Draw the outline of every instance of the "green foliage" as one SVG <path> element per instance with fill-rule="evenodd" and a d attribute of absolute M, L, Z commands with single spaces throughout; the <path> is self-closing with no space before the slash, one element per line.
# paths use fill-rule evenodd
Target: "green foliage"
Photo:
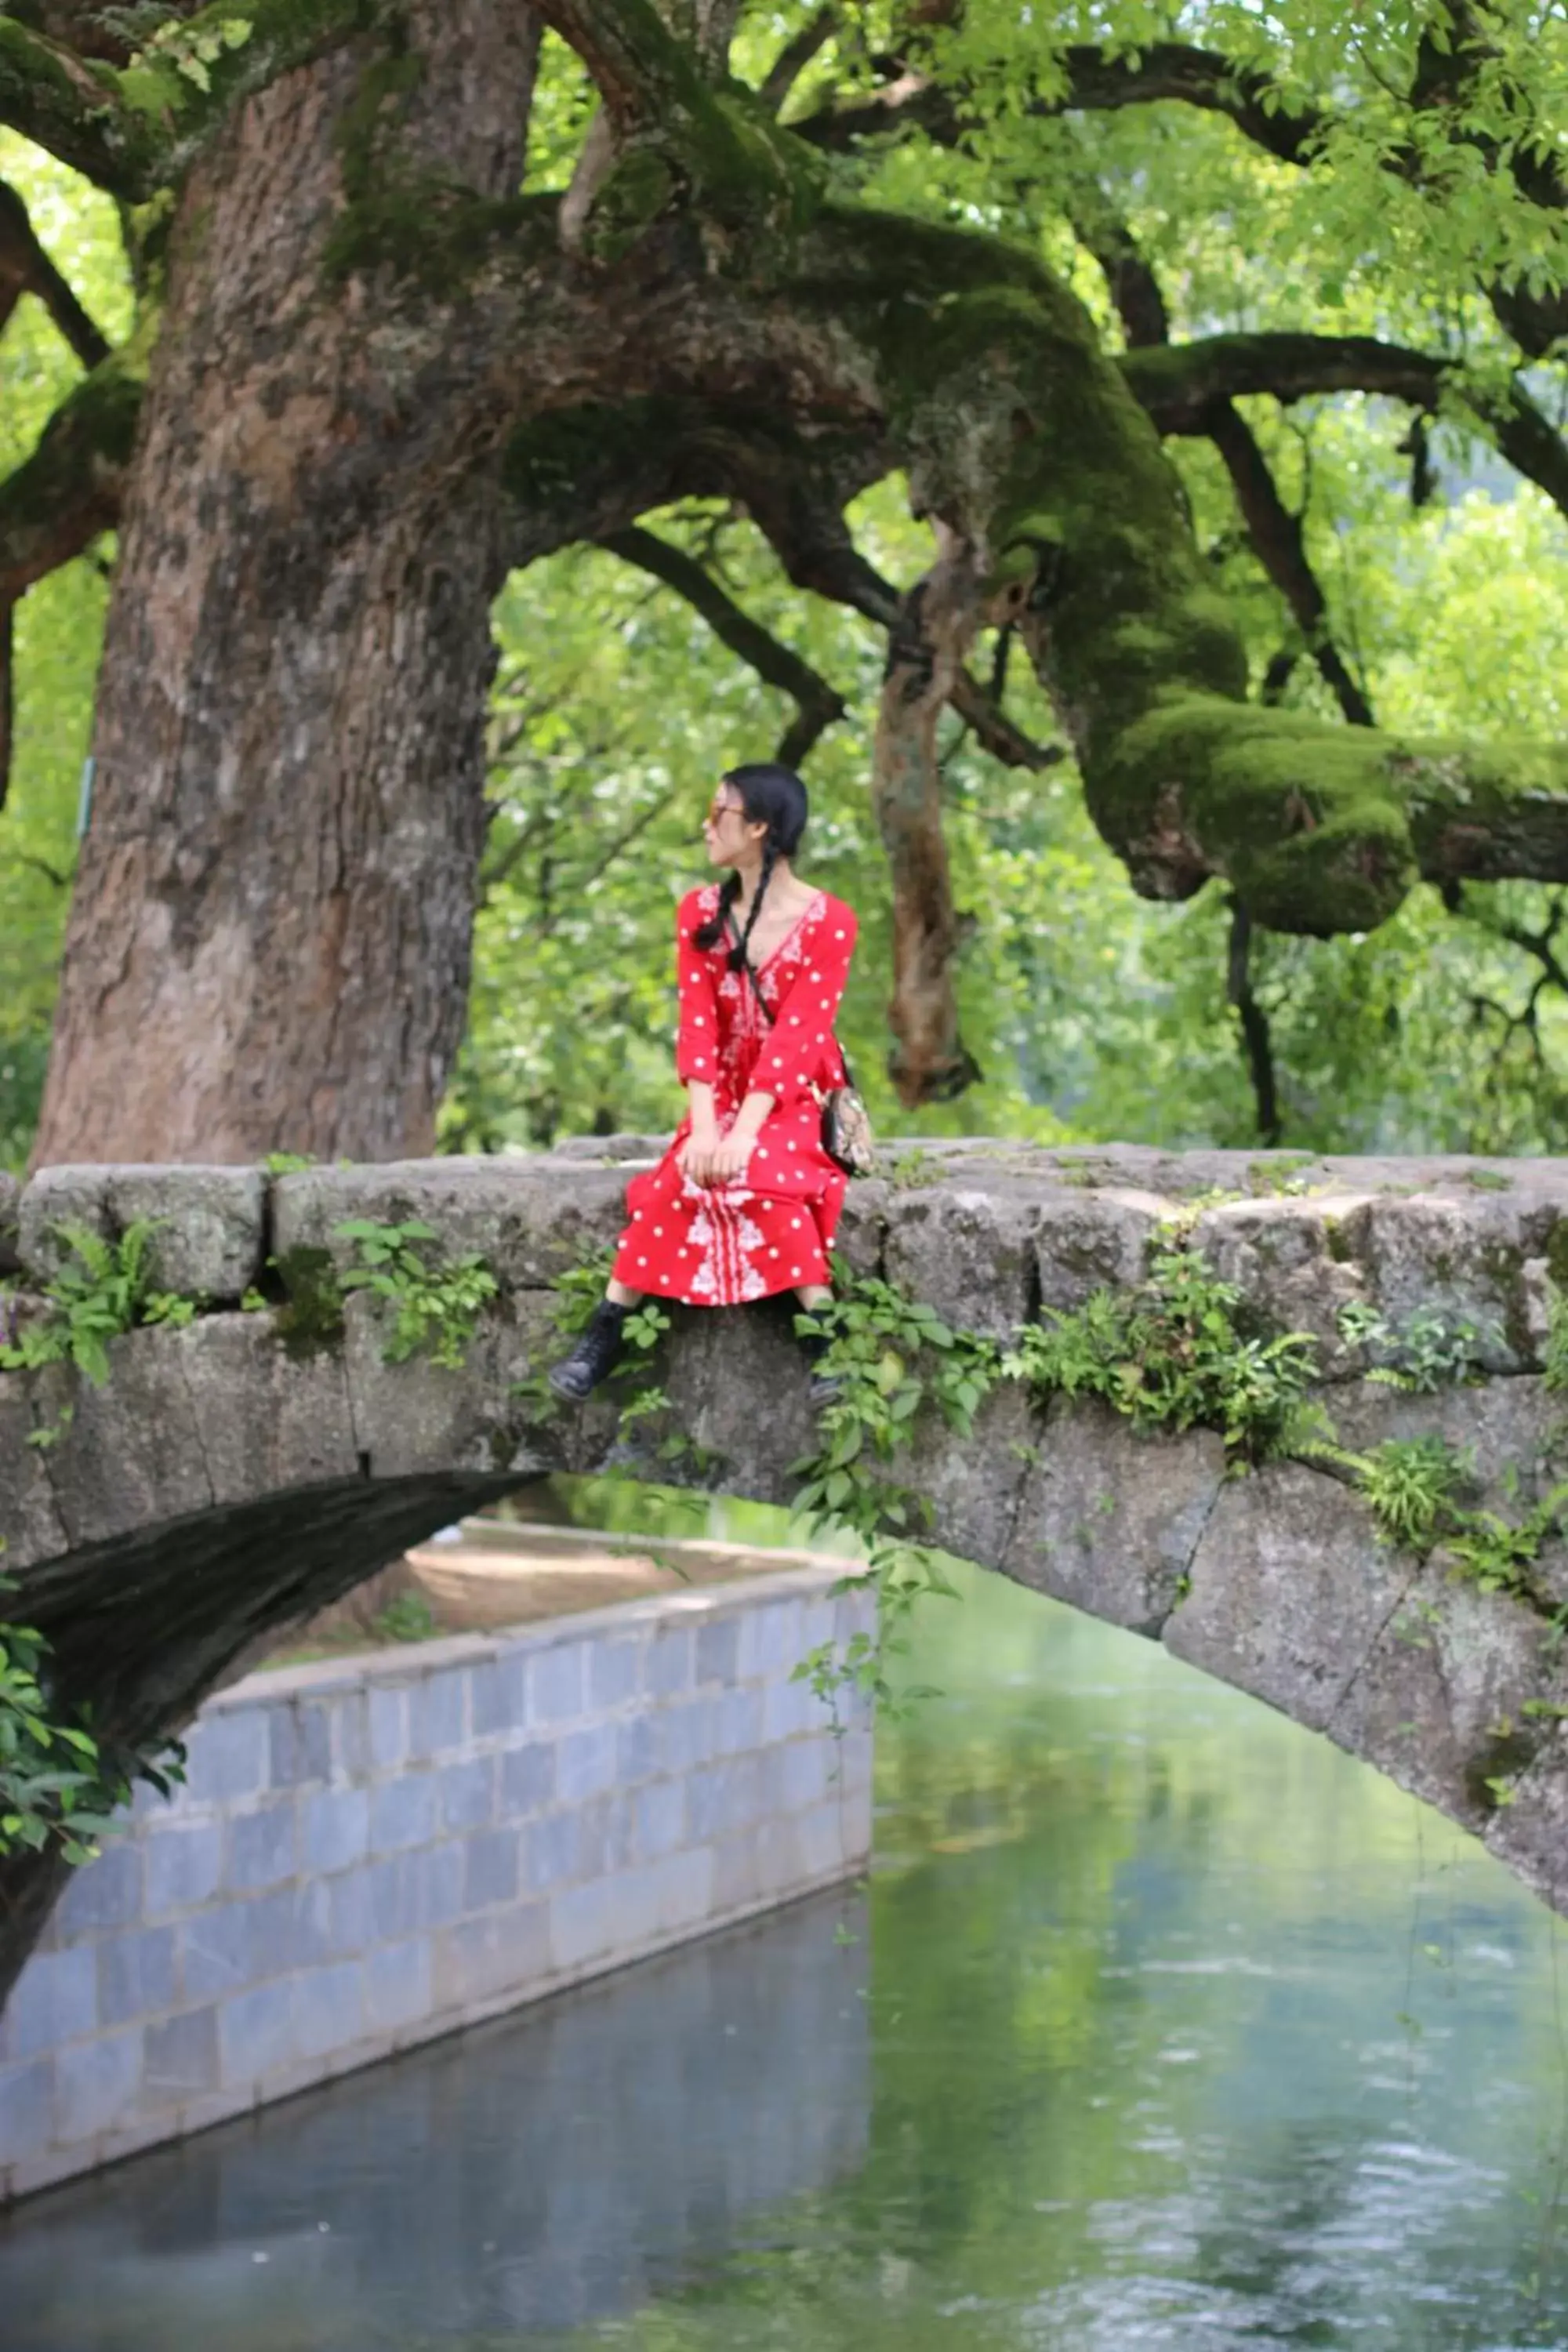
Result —
<path fill-rule="evenodd" d="M 1289 1333 L 1266 1337 L 1246 1333 L 1237 1319 L 1242 1293 L 1215 1276 L 1201 1255 L 1171 1241 L 1155 1252 L 1148 1281 L 1130 1294 L 1100 1289 L 1070 1315 L 1050 1310 L 1046 1320 L 1023 1331 L 1005 1367 L 1038 1391 L 1095 1396 L 1131 1421 L 1141 1434 L 1207 1426 L 1222 1433 L 1227 1452 L 1239 1463 L 1261 1461 L 1283 1451 L 1297 1430 L 1305 1392 L 1316 1370 L 1315 1345 L 1308 1334 Z"/>
<path fill-rule="evenodd" d="M 373 1622 L 373 1632 L 385 1640 L 405 1643 L 418 1643 L 433 1638 L 440 1630 L 433 1610 L 424 1594 L 406 1592 L 398 1595 L 381 1611 Z"/>
<path fill-rule="evenodd" d="M 340 1276 L 341 1291 L 365 1289 L 379 1301 L 391 1323 L 383 1355 L 388 1363 L 403 1362 L 420 1353 L 443 1369 L 461 1370 L 483 1308 L 498 1296 L 498 1282 L 479 1253 L 468 1253 L 446 1262 L 434 1261 L 426 1245 L 439 1240 L 433 1228 L 416 1218 L 391 1223 L 356 1218 L 334 1226 L 336 1237 L 353 1243 L 358 1261 Z"/>
<path fill-rule="evenodd" d="M 23 1325 L 13 1341 L 0 1341 L 0 1370 L 35 1370 L 55 1363 L 68 1363 L 97 1385 L 109 1375 L 108 1341 L 140 1326 L 162 1324 L 176 1327 L 191 1322 L 200 1302 L 153 1287 L 151 1242 L 160 1220 L 137 1220 L 117 1239 L 107 1239 L 75 1223 L 55 1229 L 72 1255 L 45 1286 L 46 1314 L 37 1322 Z"/>
<path fill-rule="evenodd" d="M 1412 1439 L 1390 1439 L 1363 1457 L 1356 1457 L 1358 1485 L 1371 1509 L 1382 1540 L 1425 1554 L 1455 1523 L 1454 1504 L 1474 1474 L 1472 1465 L 1438 1436 L 1423 1436 Z"/>
<path fill-rule="evenodd" d="M 1412 1393 L 1428 1393 L 1479 1379 L 1482 1367 L 1480 1350 L 1484 1345 L 1500 1345 L 1501 1335 L 1493 1325 L 1484 1329 L 1434 1305 L 1421 1305 L 1396 1330 L 1376 1308 L 1353 1300 L 1341 1308 L 1336 1319 L 1341 1335 L 1349 1343 L 1363 1346 L 1372 1360 L 1368 1380 Z"/>
<path fill-rule="evenodd" d="M 86 1716 L 62 1716 L 48 1688 L 49 1644 L 36 1629 L 0 1621 L 0 1857 L 56 1845 L 72 1865 L 94 1858 L 99 1838 L 114 1826 L 110 1816 L 129 1800 L 132 1778 L 144 1778 L 164 1794 L 184 1777 L 184 1750 L 179 1742 L 162 1742 L 142 1753 L 115 1754 L 100 1744 Z M 16 1591 L 15 1580 L 0 1578 L 0 1592 Z"/>
<path fill-rule="evenodd" d="M 329 1250 L 315 1244 L 300 1244 L 268 1259 L 268 1268 L 284 1290 L 284 1299 L 273 1311 L 273 1331 L 289 1354 L 302 1359 L 340 1339 L 343 1331 L 343 1295 Z M 260 1294 L 246 1294 L 256 1298 L 258 1308 L 267 1303 Z"/>

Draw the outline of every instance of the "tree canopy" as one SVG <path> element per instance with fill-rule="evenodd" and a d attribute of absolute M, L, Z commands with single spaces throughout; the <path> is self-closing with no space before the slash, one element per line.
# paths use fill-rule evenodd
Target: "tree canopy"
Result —
<path fill-rule="evenodd" d="M 245 0 L 207 9 L 15 0 L 0 9 L 0 362 L 5 379 L 0 561 L 12 794 L 0 825 L 5 974 L 0 1146 L 26 1149 L 81 800 L 90 676 L 123 509 L 147 513 L 145 403 L 167 385 L 208 185 L 246 174 L 245 122 L 330 68 L 334 201 L 310 268 L 311 303 L 375 309 L 389 406 L 433 385 L 432 363 L 394 384 L 389 338 L 439 317 L 474 385 L 456 430 L 493 458 L 500 562 L 473 993 L 441 1131 L 468 1149 L 666 1116 L 669 897 L 690 872 L 696 814 L 719 767 L 776 744 L 814 787 L 816 867 L 868 914 L 848 1038 L 876 1062 L 891 994 L 890 1080 L 908 1124 L 1300 1143 L 1554 1149 L 1563 1136 L 1568 739 L 1561 713 L 1568 502 L 1568 28 L 1553 7 L 1331 5 L 1036 7 L 974 0 L 819 10 L 463 0 L 462 37 L 505 31 L 519 57 L 518 173 L 483 194 L 427 137 L 446 58 L 419 0 Z"/>

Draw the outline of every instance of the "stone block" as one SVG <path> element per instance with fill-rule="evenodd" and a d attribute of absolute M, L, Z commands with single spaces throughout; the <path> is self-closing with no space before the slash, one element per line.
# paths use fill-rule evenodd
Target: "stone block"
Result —
<path fill-rule="evenodd" d="M 184 1164 L 142 1168 L 118 1165 L 109 1172 L 107 1204 L 110 1220 L 119 1233 L 143 1218 L 156 1221 L 150 1249 L 156 1286 L 215 1304 L 237 1302 L 261 1273 L 264 1244 L 265 1180 L 259 1169 L 235 1166 Z"/>
<path fill-rule="evenodd" d="M 168 1822 L 151 1828 L 142 1843 L 144 1856 L 145 1916 L 153 1922 L 204 1904 L 216 1893 L 221 1881 L 223 1860 L 223 1830 L 219 1822 Z"/>
<path fill-rule="evenodd" d="M 1031 1311 L 1041 1206 L 1037 1193 L 1005 1181 L 973 1185 L 957 1177 L 940 1188 L 891 1193 L 888 1204 L 884 1256 L 889 1280 L 908 1295 L 928 1304 L 954 1328 L 976 1330 L 999 1339 L 1011 1338 Z"/>
<path fill-rule="evenodd" d="M 68 2147 L 129 2122 L 139 2104 L 143 2058 L 143 2036 L 138 2026 L 58 2049 L 54 2054 L 55 2138 Z"/>
<path fill-rule="evenodd" d="M 712 1701 L 712 1746 L 716 1756 L 732 1756 L 764 1745 L 765 1702 L 766 1685 L 752 1684 L 718 1692 Z"/>
<path fill-rule="evenodd" d="M 572 1812 L 557 1812 L 542 1815 L 524 1828 L 521 1847 L 524 1884 L 531 1894 L 547 1894 L 577 1882 L 593 1874 L 584 1868 L 584 1843 L 581 1816 Z"/>
<path fill-rule="evenodd" d="M 483 1755 L 442 1767 L 436 1776 L 439 1786 L 441 1826 L 447 1832 L 460 1832 L 488 1826 L 494 1817 L 499 1760 L 492 1755 Z"/>
<path fill-rule="evenodd" d="M 317 1957 L 317 1931 L 296 1887 L 282 1887 L 270 1893 L 218 1904 L 183 1921 L 178 1931 L 183 1989 L 185 2000 L 216 2000 L 238 1989 L 287 1974 Z"/>
<path fill-rule="evenodd" d="M 1129 1423 L 1098 1403 L 1053 1401 L 1030 1465 L 1007 1549 L 998 1563 L 1008 1575 L 1108 1622 L 1146 1633 L 1156 1633 L 1175 1603 L 1225 1478 L 1222 1440 L 1212 1431 L 1152 1441 L 1136 1436 Z"/>
<path fill-rule="evenodd" d="M 331 1710 L 325 1704 L 295 1697 L 287 1703 L 272 1705 L 266 1709 L 268 1746 L 268 1781 L 273 1790 L 289 1790 L 330 1780 L 332 1770 Z"/>
<path fill-rule="evenodd" d="M 1354 1366 L 1357 1352 L 1341 1338 L 1337 1317 L 1347 1305 L 1366 1302 L 1364 1269 L 1339 1254 L 1341 1220 L 1350 1202 L 1331 1203 L 1312 1197 L 1227 1202 L 1204 1211 L 1193 1228 L 1192 1245 L 1200 1250 L 1220 1277 L 1242 1289 L 1248 1307 L 1269 1330 L 1307 1332 L 1316 1340 L 1318 1362 L 1324 1379 L 1338 1379 Z"/>
<path fill-rule="evenodd" d="M 468 1697 L 469 1667 L 462 1666 L 441 1669 L 421 1676 L 408 1690 L 410 1755 L 415 1759 L 428 1760 L 463 1748 L 468 1738 Z"/>
<path fill-rule="evenodd" d="M 0 1171 L 0 1279 L 20 1272 L 18 1217 L 21 1186 L 16 1178 Z"/>
<path fill-rule="evenodd" d="M 292 1980 L 294 2042 L 299 2056 L 310 2060 L 326 2059 L 349 2051 L 363 2039 L 368 2029 L 363 1971 L 357 1959 L 300 1970 Z"/>
<path fill-rule="evenodd" d="M 764 1810 L 763 1759 L 753 1755 L 732 1758 L 691 1772 L 687 1787 L 688 1837 L 694 1843 L 707 1843 L 722 1838 L 754 1822 Z"/>
<path fill-rule="evenodd" d="M 124 1839 L 106 1841 L 98 1859 L 72 1872 L 65 1885 L 56 1914 L 58 1938 L 63 1946 L 87 1935 L 137 1925 L 143 1916 L 143 1855 L 139 1843 Z"/>
<path fill-rule="evenodd" d="M 56 1423 L 68 1404 L 71 1415 L 49 1453 L 49 1475 L 70 1548 L 80 1549 L 203 1513 L 212 1507 L 213 1491 L 192 1396 L 182 1374 L 187 1332 L 160 1325 L 112 1338 L 106 1345 L 110 1376 L 99 1386 L 59 1372 L 39 1383 L 40 1403 Z"/>
<path fill-rule="evenodd" d="M 374 1855 L 382 1855 L 430 1843 L 438 1832 L 440 1819 L 440 1786 L 436 1773 L 426 1770 L 409 1770 L 392 1780 L 377 1783 L 371 1791 L 370 1823 L 370 1849 Z"/>
<path fill-rule="evenodd" d="M 677 1780 L 662 1780 L 637 1790 L 632 1798 L 633 1844 L 630 1859 L 638 1864 L 654 1861 L 679 1846 L 685 1833 L 685 1797 L 682 1784 Z"/>
<path fill-rule="evenodd" d="M 145 2029 L 142 2086 L 143 2104 L 150 2107 L 182 2104 L 217 2088 L 219 2078 L 217 2011 L 214 2005 L 204 2005 L 148 2024 Z"/>
<path fill-rule="evenodd" d="M 556 1753 L 552 1741 L 529 1739 L 520 1746 L 500 1751 L 499 1759 L 500 1780 L 499 1811 L 502 1818 L 512 1820 L 531 1818 L 554 1801 Z"/>
<path fill-rule="evenodd" d="M 550 1912 L 542 1903 L 521 1902 L 478 1918 L 463 1920 L 439 1933 L 433 1942 L 432 1970 L 435 2008 L 437 2013 L 460 2010 L 510 1994 L 524 1994 L 548 1974 L 551 1967 Z"/>
<path fill-rule="evenodd" d="M 1353 1681 L 1412 1583 L 1413 1562 L 1376 1543 L 1372 1517 L 1361 1498 L 1333 1480 L 1297 1465 L 1268 1465 L 1244 1479 L 1222 1486 L 1193 1556 L 1190 1591 L 1164 1625 L 1163 1639 L 1174 1655 L 1267 1702 L 1311 1729 L 1324 1729 L 1336 1717 Z"/>
<path fill-rule="evenodd" d="M 1172 1205 L 1156 1195 L 1135 1188 L 1112 1187 L 1104 1191 L 1054 1191 L 1043 1203 L 1035 1236 L 1036 1263 L 1041 1307 L 1072 1313 L 1098 1288 L 1133 1289 L 1144 1278 L 1151 1248 Z"/>
<path fill-rule="evenodd" d="M 765 1837 L 762 1828 L 714 1843 L 707 1849 L 710 1861 L 714 1917 L 722 1918 L 758 1904 L 765 1891 L 773 1892 L 773 1883 L 765 1875 L 765 1863 L 771 1844 L 777 1839 Z M 784 1872 L 777 1884 L 786 1887 L 796 1884 L 800 1875 L 797 1866 Z M 782 1826 L 791 1839 L 796 1835 L 792 1823 Z M 769 1831 L 776 1831 L 781 1825 L 766 1825 Z"/>
<path fill-rule="evenodd" d="M 99 2016 L 105 2026 L 114 2026 L 173 2009 L 177 1999 L 175 1931 L 171 1926 L 125 1931 L 107 1937 L 97 1945 Z"/>
<path fill-rule="evenodd" d="M 574 1719 L 584 1713 L 586 1703 L 586 1654 L 589 1644 L 576 1639 L 533 1651 L 528 1657 L 528 1721 L 542 1725 L 557 1724 Z"/>
<path fill-rule="evenodd" d="M 621 1721 L 616 1727 L 617 1755 L 616 1776 L 619 1785 L 629 1786 L 646 1780 L 662 1769 L 663 1726 L 659 1715 L 651 1710 Z"/>
<path fill-rule="evenodd" d="M 462 1915 L 465 1859 L 461 1845 L 452 1843 L 393 1855 L 367 1865 L 366 1882 L 371 1928 L 367 1941 L 390 1942 L 449 1924 Z"/>
<path fill-rule="evenodd" d="M 372 1766 L 376 1772 L 384 1773 L 400 1770 L 408 1759 L 407 1689 L 402 1685 L 373 1686 L 368 1690 L 366 1717 Z"/>
<path fill-rule="evenodd" d="M 571 1973 L 594 1964 L 633 1956 L 645 1948 L 658 1929 L 657 1892 L 650 1867 L 564 1888 L 552 1895 L 549 1905 L 550 1963 L 555 1970 Z"/>
<path fill-rule="evenodd" d="M 54 2070 L 52 2059 L 43 2057 L 24 2063 L 0 2065 L 0 2175 L 10 2166 L 23 2163 L 39 2155 L 49 2144 L 54 2133 Z"/>
<path fill-rule="evenodd" d="M 826 1799 L 832 1760 L 827 1743 L 820 1739 L 793 1741 L 781 1749 L 769 1751 L 763 1757 L 764 1772 L 773 1784 L 778 1808 L 786 1812 L 808 1811 Z"/>
<path fill-rule="evenodd" d="M 344 1366 L 336 1350 L 292 1351 L 279 1343 L 270 1313 L 230 1313 L 204 1316 L 174 1336 L 177 1368 L 193 1409 L 195 1429 L 216 1503 L 247 1502 L 258 1496 L 358 1479 L 357 1446 Z"/>
<path fill-rule="evenodd" d="M 359 1862 L 321 1882 L 325 1899 L 321 1945 L 323 1958 L 339 1958 L 364 1953 L 376 1944 L 378 1931 L 373 1923 L 371 1895 L 373 1871 L 378 1874 L 391 1865 Z"/>
<path fill-rule="evenodd" d="M 617 1726 L 606 1722 L 565 1733 L 558 1742 L 556 1769 L 558 1801 L 565 1805 L 581 1804 L 612 1786 L 616 1780 L 618 1747 Z"/>
<path fill-rule="evenodd" d="M 1524 1275 L 1526 1262 L 1545 1255 L 1557 1218 L 1550 1203 L 1493 1192 L 1462 1202 L 1427 1193 L 1406 1198 L 1375 1198 L 1360 1202 L 1341 1219 L 1335 1237 L 1335 1252 L 1361 1267 L 1369 1297 L 1397 1328 L 1422 1307 L 1472 1323 L 1482 1335 L 1477 1355 L 1487 1370 L 1510 1371 L 1530 1365 Z"/>
<path fill-rule="evenodd" d="M 342 1872 L 364 1858 L 369 1849 L 369 1793 L 364 1788 L 333 1788 L 309 1793 L 301 1801 L 300 1850 L 302 1869 L 314 1877 Z"/>
<path fill-rule="evenodd" d="M 606 1635 L 595 1639 L 589 1649 L 589 1706 L 596 1713 L 609 1713 L 637 1699 L 641 1687 L 645 1638 L 640 1633 L 632 1636 L 613 1638 Z"/>
<path fill-rule="evenodd" d="M 800 1862 L 805 1884 L 818 1883 L 829 1879 L 863 1857 L 852 1844 L 847 1834 L 852 1817 L 841 1806 L 830 1799 L 797 1818 Z"/>
<path fill-rule="evenodd" d="M 828 1718 L 824 1704 L 805 1681 L 774 1680 L 762 1686 L 763 1701 L 762 1744 L 769 1748 L 824 1727 Z"/>
<path fill-rule="evenodd" d="M 434 1228 L 445 1255 L 478 1254 L 509 1289 L 542 1291 L 619 1231 L 624 1221 L 625 1177 L 613 1169 L 489 1157 L 452 1157 L 304 1171 L 277 1181 L 273 1187 L 274 1245 L 279 1254 L 300 1245 L 325 1247 L 342 1268 L 352 1263 L 352 1248 L 335 1229 L 355 1217 L 392 1223 L 416 1216 Z"/>
<path fill-rule="evenodd" d="M 462 1371 L 437 1365 L 423 1353 L 397 1364 L 386 1361 L 387 1328 L 378 1303 L 368 1291 L 355 1290 L 345 1301 L 342 1353 L 353 1422 L 374 1476 L 399 1477 L 458 1471 L 492 1475 L 507 1468 L 520 1478 L 550 1466 L 542 1454 L 523 1447 L 508 1391 L 526 1372 L 552 1309 L 546 1299 L 505 1299 L 488 1309 L 466 1349 Z"/>
<path fill-rule="evenodd" d="M 187 1784 L 191 1801 L 226 1805 L 261 1793 L 269 1784 L 270 1760 L 268 1717 L 269 1710 L 259 1706 L 241 1703 L 204 1713 L 187 1736 Z"/>
<path fill-rule="evenodd" d="M 76 1255 L 60 1229 L 78 1224 L 100 1238 L 109 1236 L 108 1199 L 110 1171 L 105 1166 L 68 1164 L 44 1169 L 23 1188 L 16 1213 L 16 1252 L 25 1281 L 42 1288 Z"/>
<path fill-rule="evenodd" d="M 428 1937 L 419 1937 L 375 1948 L 365 1954 L 363 1964 L 366 2023 L 371 2032 L 398 2032 L 430 2015 L 433 2006 L 432 1944 Z"/>
<path fill-rule="evenodd" d="M 291 1979 L 282 1979 L 237 1992 L 218 2004 L 217 2020 L 219 2074 L 223 2086 L 238 2092 L 264 2083 L 267 2077 L 290 2065 L 299 2054 L 295 2032 L 294 1988 Z"/>
<path fill-rule="evenodd" d="M 294 1798 L 284 1795 L 251 1811 L 236 1813 L 228 1822 L 228 1853 L 224 1883 L 233 1892 L 253 1892 L 292 1879 L 299 1870 L 298 1813 Z"/>
<path fill-rule="evenodd" d="M 650 1698 L 668 1699 L 690 1688 L 694 1671 L 694 1643 L 690 1627 L 663 1621 L 653 1625 L 644 1655 L 643 1689 Z"/>
<path fill-rule="evenodd" d="M 69 1538 L 54 1495 L 44 1453 L 29 1442 L 37 1430 L 70 1401 L 63 1379 L 58 1381 L 59 1393 L 51 1408 L 41 1400 L 35 1410 L 33 1379 L 21 1374 L 0 1373 L 0 1538 L 6 1571 L 12 1573 L 69 1550 Z"/>
<path fill-rule="evenodd" d="M 513 1651 L 477 1663 L 471 1670 L 471 1718 L 476 1738 L 506 1733 L 521 1734 L 530 1722 L 528 1708 L 528 1659 L 525 1652 Z"/>
<path fill-rule="evenodd" d="M 671 1773 L 686 1773 L 710 1761 L 717 1755 L 721 1698 L 716 1693 L 665 1708 L 656 1719 L 658 1770 Z"/>
<path fill-rule="evenodd" d="M 700 1625 L 696 1630 L 695 1656 L 695 1680 L 700 1684 L 715 1682 L 727 1685 L 734 1682 L 738 1672 L 740 1625 L 738 1619 L 731 1613 Z"/>
<path fill-rule="evenodd" d="M 462 1907 L 467 1914 L 516 1899 L 519 1876 L 519 1832 L 513 1828 L 478 1831 L 463 1841 L 464 1868 Z"/>
<path fill-rule="evenodd" d="M 656 1885 L 657 1927 L 661 1934 L 694 1931 L 713 1916 L 713 1860 L 710 1851 L 679 1850 L 648 1865 Z"/>
<path fill-rule="evenodd" d="M 790 1673 L 805 1653 L 803 1608 L 799 1599 L 773 1599 L 749 1609 L 742 1621 L 738 1672 L 744 1682 Z"/>
<path fill-rule="evenodd" d="M 94 2033 L 99 2026 L 97 1956 L 94 1945 L 83 1944 L 70 1948 L 36 1953 L 28 1959 L 5 2006 L 5 2055 L 10 2060 L 25 2060 Z"/>

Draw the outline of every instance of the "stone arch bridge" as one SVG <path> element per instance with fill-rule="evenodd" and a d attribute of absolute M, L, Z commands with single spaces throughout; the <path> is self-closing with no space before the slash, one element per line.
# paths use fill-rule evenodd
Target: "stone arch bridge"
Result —
<path fill-rule="evenodd" d="M 668 1481 L 651 1438 L 601 1398 L 550 1424 L 514 1392 L 551 1350 L 555 1283 L 617 1230 L 626 1164 L 658 1149 L 654 1139 L 614 1139 L 526 1159 L 437 1160 L 269 1175 L 247 1168 L 57 1168 L 0 1196 L 1 1312 L 23 1318 L 62 1260 L 62 1224 L 113 1237 L 153 1217 L 157 1283 L 205 1302 L 194 1322 L 138 1328 L 110 1342 L 109 1379 L 94 1388 L 63 1367 L 0 1375 L 0 1525 L 10 1613 L 48 1634 L 64 1691 L 127 1739 L 177 1729 L 266 1633 L 330 1601 L 456 1516 L 549 1471 L 605 1468 Z M 992 1392 L 968 1441 L 921 1425 L 917 1472 L 942 1547 L 1145 1636 L 1342 1744 L 1477 1832 L 1551 1904 L 1568 1906 L 1568 1669 L 1542 1594 L 1568 1602 L 1568 1546 L 1542 1552 L 1534 1605 L 1456 1580 L 1440 1552 L 1425 1561 L 1378 1542 L 1364 1499 L 1342 1479 L 1292 1461 L 1229 1478 L 1215 1433 L 1144 1439 L 1103 1406 L 1053 1398 L 1043 1408 L 1008 1383 Z M 1097 1286 L 1137 1285 L 1162 1225 L 1174 1215 L 1267 1326 L 1318 1335 L 1325 1402 L 1346 1445 L 1435 1432 L 1473 1451 L 1484 1499 L 1517 1517 L 1568 1471 L 1563 1407 L 1542 1376 L 1554 1265 L 1568 1270 L 1568 1162 L 1380 1161 L 958 1144 L 894 1157 L 889 1176 L 853 1186 L 842 1244 L 859 1270 L 877 1270 L 961 1326 L 1003 1337 L 1046 1307 L 1074 1308 Z M 785 1502 L 812 1428 L 785 1308 L 677 1314 L 665 1384 L 714 1490 Z M 374 1302 L 355 1292 L 339 1323 L 310 1310 L 323 1269 L 351 1263 L 343 1221 L 423 1219 L 448 1254 L 479 1251 L 501 1286 L 460 1370 L 386 1362 Z M 1429 1395 L 1370 1383 L 1364 1346 L 1343 1339 L 1338 1315 L 1359 1300 L 1399 1328 L 1423 1306 L 1477 1327 L 1481 1379 Z M 0 1996 L 47 1916 L 59 1874 L 32 1858 L 0 1866 Z"/>

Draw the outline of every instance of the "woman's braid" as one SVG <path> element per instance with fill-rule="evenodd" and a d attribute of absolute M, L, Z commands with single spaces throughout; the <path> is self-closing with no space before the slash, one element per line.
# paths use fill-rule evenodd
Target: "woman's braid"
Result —
<path fill-rule="evenodd" d="M 757 887 L 740 940 L 730 951 L 728 965 L 731 972 L 740 972 L 745 968 L 748 959 L 749 940 L 758 919 L 778 853 L 771 835 L 763 843 L 761 871 Z"/>

